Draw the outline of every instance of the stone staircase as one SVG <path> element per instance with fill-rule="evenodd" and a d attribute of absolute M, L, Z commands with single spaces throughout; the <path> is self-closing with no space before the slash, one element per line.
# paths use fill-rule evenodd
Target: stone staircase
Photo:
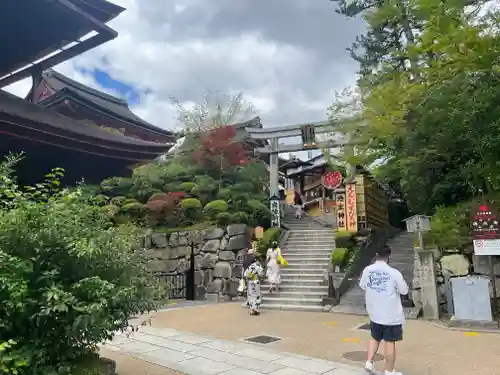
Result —
<path fill-rule="evenodd" d="M 411 300 L 411 294 L 413 278 L 414 262 L 413 235 L 407 232 L 403 232 L 389 241 L 388 245 L 391 249 L 392 253 L 390 261 L 390 265 L 401 272 L 410 289 L 409 297 Z M 360 315 L 367 315 L 365 305 L 364 293 L 358 284 L 358 279 L 351 287 L 341 298 L 340 303 L 332 308 L 331 312 L 338 313 L 344 313 Z M 406 318 L 417 318 L 419 309 L 412 307 L 404 307 Z"/>
<path fill-rule="evenodd" d="M 262 308 L 269 309 L 307 311 L 323 311 L 322 300 L 328 293 L 328 286 L 326 277 L 331 257 L 331 253 L 335 246 L 334 233 L 333 229 L 324 227 L 317 223 L 307 216 L 300 220 L 286 216 L 286 225 L 290 228 L 290 233 L 286 243 L 281 250 L 283 256 L 290 265 L 281 268 L 282 282 L 279 293 L 268 293 L 269 285 L 263 284 L 263 301 Z"/>

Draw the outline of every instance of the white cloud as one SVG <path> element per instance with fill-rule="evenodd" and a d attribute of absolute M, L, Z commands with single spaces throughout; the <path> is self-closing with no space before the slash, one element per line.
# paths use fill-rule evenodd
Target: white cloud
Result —
<path fill-rule="evenodd" d="M 268 0 L 264 1 L 232 0 L 111 0 L 127 9 L 110 24 L 119 34 L 117 39 L 57 67 L 58 71 L 94 88 L 103 89 L 92 76 L 82 73 L 79 68 L 104 70 L 113 78 L 137 88 L 141 100 L 133 109 L 140 116 L 158 126 L 168 128 L 175 128 L 175 109 L 168 99 L 173 96 L 185 102 L 199 99 L 200 93 L 208 89 L 228 92 L 243 91 L 246 99 L 254 104 L 265 126 L 323 120 L 326 116 L 326 109 L 332 98 L 332 90 L 341 88 L 354 82 L 356 67 L 350 63 L 346 49 L 360 30 L 358 26 L 349 34 L 349 23 L 334 12 L 334 7 L 330 2 L 286 0 Z M 30 89 L 30 80 L 11 85 L 7 90 L 22 96 Z M 285 13 L 282 18 L 279 14 L 269 17 L 278 9 Z"/>

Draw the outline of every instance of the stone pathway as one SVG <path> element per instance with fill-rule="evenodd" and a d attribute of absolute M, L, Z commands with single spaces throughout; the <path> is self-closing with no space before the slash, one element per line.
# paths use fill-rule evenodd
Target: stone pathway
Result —
<path fill-rule="evenodd" d="M 211 337 L 194 334 L 168 328 L 145 327 L 138 332 L 134 333 L 129 337 L 119 334 L 111 342 L 104 345 L 103 349 L 126 355 L 189 375 L 315 375 L 319 374 L 328 375 L 356 375 L 365 374 L 364 370 L 348 365 L 285 352 L 280 352 L 272 349 L 272 344 L 263 345 L 237 341 L 222 340 Z"/>

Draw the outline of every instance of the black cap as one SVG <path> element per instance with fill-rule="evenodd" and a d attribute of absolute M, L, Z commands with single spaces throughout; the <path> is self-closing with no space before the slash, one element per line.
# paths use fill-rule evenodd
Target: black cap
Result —
<path fill-rule="evenodd" d="M 384 257 L 382 258 L 389 257 L 391 254 L 391 249 L 386 245 L 385 245 L 377 252 L 376 256 L 379 257 Z"/>

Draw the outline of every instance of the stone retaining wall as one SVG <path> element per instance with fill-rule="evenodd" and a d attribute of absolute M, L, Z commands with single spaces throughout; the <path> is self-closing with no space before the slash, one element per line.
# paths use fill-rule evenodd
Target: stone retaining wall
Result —
<path fill-rule="evenodd" d="M 195 299 L 200 300 L 208 299 L 218 301 L 222 299 L 229 300 L 237 295 L 237 288 L 242 272 L 242 264 L 244 255 L 251 246 L 252 234 L 252 228 L 242 224 L 234 224 L 223 228 L 211 228 L 204 230 L 198 230 L 175 232 L 169 234 L 151 231 L 146 234 L 144 246 L 150 258 L 150 265 L 153 272 L 183 274 L 189 272 L 190 266 L 191 247 L 193 247 L 195 274 Z"/>

